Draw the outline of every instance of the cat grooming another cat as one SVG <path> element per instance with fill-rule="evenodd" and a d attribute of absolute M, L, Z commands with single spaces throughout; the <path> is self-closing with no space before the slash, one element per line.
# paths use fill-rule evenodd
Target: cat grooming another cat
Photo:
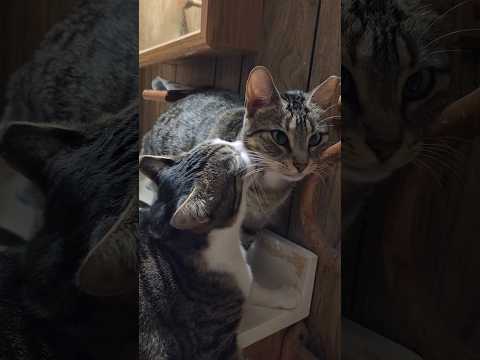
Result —
<path fill-rule="evenodd" d="M 334 115 L 339 97 L 340 78 L 332 76 L 308 93 L 300 91 L 288 91 L 282 95 L 278 91 L 269 72 L 265 67 L 259 66 L 251 71 L 246 86 L 245 105 L 238 95 L 228 91 L 212 90 L 193 94 L 172 104 L 170 108 L 158 118 L 151 131 L 146 134 L 143 141 L 142 153 L 156 155 L 177 154 L 186 151 L 208 139 L 219 138 L 228 141 L 242 141 L 254 165 L 250 171 L 253 180 L 248 192 L 247 214 L 242 227 L 245 237 L 253 236 L 268 225 L 278 209 L 285 204 L 296 184 L 308 175 L 321 172 L 330 165 L 329 161 L 321 160 L 321 154 L 330 146 L 339 140 Z"/>
<path fill-rule="evenodd" d="M 250 291 L 252 276 L 241 241 L 241 226 L 246 213 L 250 160 L 241 142 L 229 143 L 218 139 L 203 143 L 186 153 L 171 157 L 146 155 L 140 158 L 140 170 L 156 184 L 158 192 L 157 200 L 148 208 L 140 212 L 139 240 L 138 247 L 140 311 L 139 318 L 140 335 L 139 340 L 140 360 L 165 359 L 228 360 L 241 358 L 237 343 L 237 331 L 242 315 L 243 304 Z"/>

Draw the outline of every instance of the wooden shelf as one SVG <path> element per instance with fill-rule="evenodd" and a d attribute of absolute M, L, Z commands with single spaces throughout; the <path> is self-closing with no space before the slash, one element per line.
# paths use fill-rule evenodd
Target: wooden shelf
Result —
<path fill-rule="evenodd" d="M 194 6 L 201 6 L 200 30 L 194 24 L 191 29 L 175 29 L 166 35 L 159 31 L 165 24 L 158 21 L 160 15 L 154 12 L 161 11 L 158 4 L 158 0 L 141 0 L 140 25 L 140 40 L 139 65 L 142 67 L 156 63 L 162 63 L 175 61 L 188 57 L 199 55 L 217 54 L 248 53 L 255 52 L 259 45 L 263 7 L 263 0 L 204 0 Z M 177 12 L 177 18 L 168 24 L 175 27 L 175 21 L 182 22 L 183 26 L 187 23 L 195 23 L 195 19 L 188 21 L 187 17 L 178 16 L 178 8 L 173 7 Z M 147 11 L 150 5 L 152 12 Z M 166 9 L 165 4 L 162 10 Z M 166 40 L 165 35 L 170 40 Z"/>

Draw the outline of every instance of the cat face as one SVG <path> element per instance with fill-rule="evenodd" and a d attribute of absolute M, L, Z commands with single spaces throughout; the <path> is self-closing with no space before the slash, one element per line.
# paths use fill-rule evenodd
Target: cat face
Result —
<path fill-rule="evenodd" d="M 436 18 L 434 14 L 416 6 L 414 2 L 391 0 L 381 2 L 370 0 L 344 0 L 342 4 L 342 105 L 343 118 L 342 139 L 342 163 L 345 176 L 358 181 L 375 182 L 387 177 L 394 171 L 415 159 L 421 149 L 422 144 L 433 121 L 446 104 L 445 92 L 449 89 L 450 80 L 448 55 L 439 46 L 432 34 L 431 27 Z"/>
<path fill-rule="evenodd" d="M 246 111 L 242 136 L 246 147 L 254 160 L 263 170 L 272 172 L 289 181 L 299 181 L 304 177 L 318 170 L 320 155 L 328 146 L 337 141 L 334 130 L 334 114 L 336 106 L 336 99 L 332 96 L 339 81 L 337 78 L 333 77 L 309 93 L 298 91 L 292 91 L 280 95 L 274 84 L 271 76 L 265 68 L 258 67 L 251 71 L 246 90 Z"/>
<path fill-rule="evenodd" d="M 151 206 L 167 206 L 165 210 L 170 218 L 170 225 L 177 229 L 205 233 L 215 228 L 223 228 L 239 221 L 238 217 L 244 215 L 245 173 L 249 165 L 249 159 L 246 151 L 241 142 L 230 143 L 217 139 L 200 144 L 188 153 L 175 157 L 149 156 L 142 156 L 140 162 L 140 170 L 156 184 L 158 193 L 157 201 Z"/>

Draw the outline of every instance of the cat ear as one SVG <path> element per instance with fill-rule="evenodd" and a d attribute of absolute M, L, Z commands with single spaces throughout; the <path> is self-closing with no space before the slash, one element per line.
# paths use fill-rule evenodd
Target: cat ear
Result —
<path fill-rule="evenodd" d="M 248 116 L 253 116 L 258 109 L 275 103 L 280 100 L 280 95 L 275 85 L 272 77 L 268 69 L 262 66 L 256 66 L 250 73 L 246 84 L 245 105 Z"/>
<path fill-rule="evenodd" d="M 138 212 L 136 199 L 132 198 L 126 208 L 112 226 L 108 229 L 100 229 L 101 233 L 106 232 L 95 244 L 81 263 L 77 276 L 77 285 L 80 290 L 90 295 L 97 296 L 110 296 L 119 295 L 133 291 L 137 291 L 138 287 L 136 268 L 136 226 L 138 222 Z"/>
<path fill-rule="evenodd" d="M 77 129 L 69 128 L 51 124 L 18 122 L 9 124 L 3 134 L 1 145 L 1 154 L 11 166 L 31 180 L 38 183 L 42 183 L 46 162 L 61 151 L 80 145 L 86 141 L 85 134 Z"/>
<path fill-rule="evenodd" d="M 201 191 L 199 188 L 195 187 L 187 199 L 182 202 L 175 212 L 170 221 L 170 225 L 175 228 L 181 230 L 195 230 L 207 225 L 210 221 L 208 209 L 205 206 L 205 202 L 199 198 Z"/>
<path fill-rule="evenodd" d="M 139 160 L 139 168 L 142 173 L 153 181 L 154 181 L 158 173 L 164 169 L 172 166 L 176 163 L 177 158 L 169 156 L 162 156 L 146 155 L 142 155 Z"/>
<path fill-rule="evenodd" d="M 325 110 L 330 108 L 336 105 L 340 107 L 341 85 L 341 81 L 340 77 L 336 76 L 331 76 L 328 78 L 318 86 L 311 91 L 309 96 L 308 101 L 314 103 L 320 107 Z"/>

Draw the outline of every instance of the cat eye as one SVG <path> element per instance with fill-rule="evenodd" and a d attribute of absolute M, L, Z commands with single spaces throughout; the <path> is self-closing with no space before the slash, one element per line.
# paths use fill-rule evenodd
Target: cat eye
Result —
<path fill-rule="evenodd" d="M 408 101 L 414 101 L 422 99 L 426 97 L 430 94 L 433 89 L 435 82 L 435 78 L 433 70 L 428 68 L 426 68 L 417 72 L 408 78 L 405 84 L 404 89 L 404 98 Z"/>
<path fill-rule="evenodd" d="M 271 133 L 271 135 L 274 141 L 279 145 L 284 146 L 288 144 L 288 137 L 283 131 L 277 130 L 273 130 Z"/>
<path fill-rule="evenodd" d="M 309 147 L 312 147 L 317 146 L 322 142 L 323 138 L 323 134 L 316 132 L 318 133 L 314 133 L 310 138 L 309 143 Z"/>

